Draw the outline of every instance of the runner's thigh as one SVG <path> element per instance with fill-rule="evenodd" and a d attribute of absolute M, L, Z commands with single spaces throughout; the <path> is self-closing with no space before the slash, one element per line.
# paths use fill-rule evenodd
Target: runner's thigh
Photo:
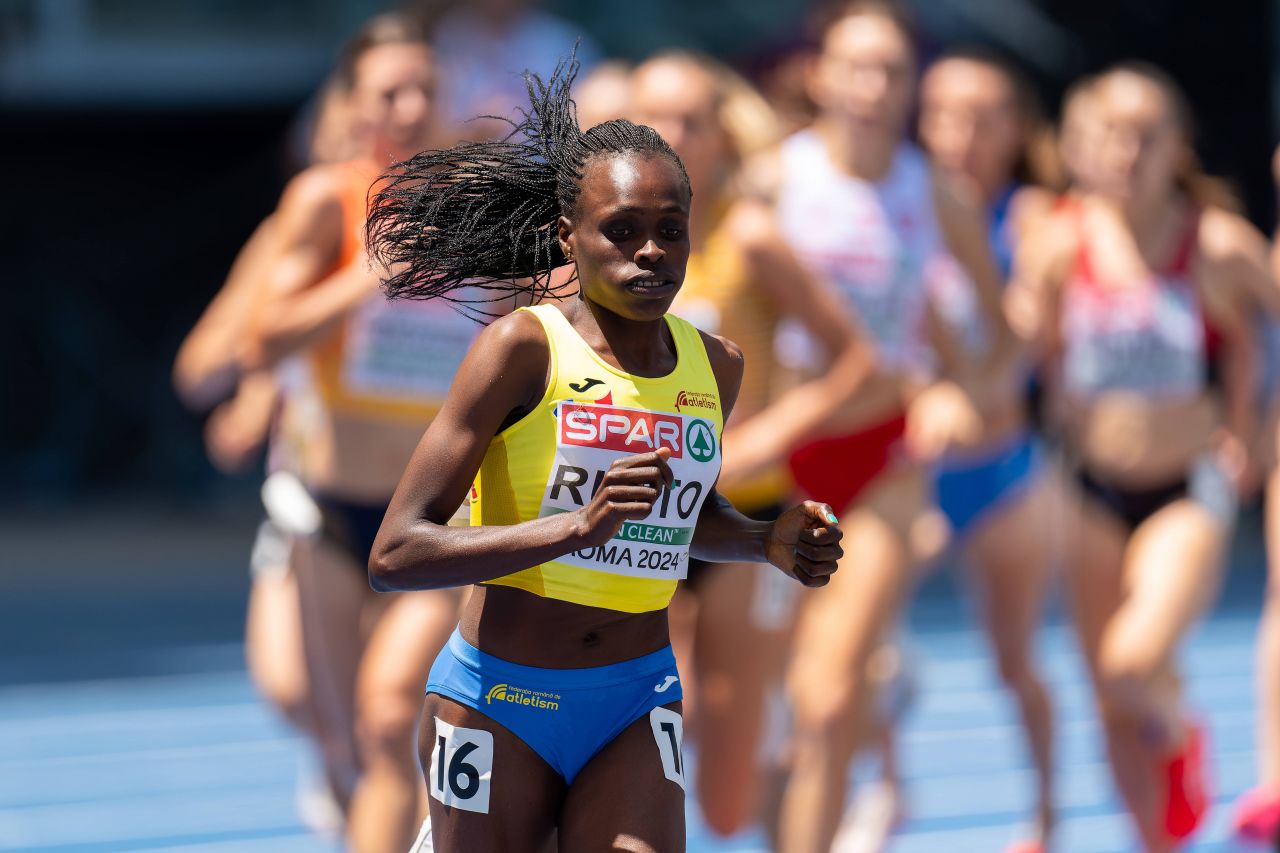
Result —
<path fill-rule="evenodd" d="M 632 853 L 682 853 L 685 849 L 684 802 L 685 798 L 680 703 L 659 707 L 634 722 L 592 758 L 570 787 L 561 817 L 559 853 L 601 853 L 605 851 L 628 851 Z"/>
<path fill-rule="evenodd" d="M 435 693 L 427 695 L 420 729 L 419 751 L 427 787 L 435 853 L 549 853 L 553 852 L 555 823 L 564 797 L 564 781 L 525 742 L 481 713 Z"/>

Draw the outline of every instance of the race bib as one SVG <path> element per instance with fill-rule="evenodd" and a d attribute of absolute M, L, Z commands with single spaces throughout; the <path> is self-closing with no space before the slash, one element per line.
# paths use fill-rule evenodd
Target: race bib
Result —
<path fill-rule="evenodd" d="M 923 345 L 925 306 L 927 297 L 924 286 L 923 264 L 904 251 L 900 251 L 889 261 L 888 274 L 861 275 L 856 265 L 826 261 L 825 270 L 826 276 L 852 307 L 855 321 L 875 346 L 877 354 L 883 364 L 896 369 L 918 363 L 927 357 Z"/>
<path fill-rule="evenodd" d="M 482 327 L 453 309 L 449 304 L 436 300 L 389 300 L 379 297 L 363 303 L 349 321 L 345 348 L 344 383 L 351 392 L 375 397 L 443 400 L 462 359 Z"/>
<path fill-rule="evenodd" d="M 489 812 L 494 753 L 493 735 L 490 731 L 449 725 L 436 717 L 435 721 L 436 739 L 432 752 L 428 782 L 430 795 L 446 806 L 484 814 Z"/>
<path fill-rule="evenodd" d="M 1204 334 L 1194 293 L 1189 286 L 1162 286 L 1153 282 L 1146 286 L 1105 291 L 1078 286 L 1068 289 L 1064 306 L 1064 326 L 1069 345 L 1063 363 L 1068 386 L 1081 391 L 1142 390 L 1154 393 L 1193 393 L 1204 380 Z"/>
<path fill-rule="evenodd" d="M 671 488 L 663 490 L 648 516 L 641 520 L 625 522 L 615 537 L 603 546 L 586 548 L 556 559 L 558 563 L 637 578 L 684 579 L 687 574 L 688 553 L 699 511 L 718 476 L 721 461 L 719 439 L 714 421 L 694 415 L 653 411 L 598 404 L 562 402 L 557 406 L 557 449 L 541 504 L 540 516 L 579 510 L 592 500 L 613 460 L 666 447 L 672 452 L 669 463 L 675 479 Z"/>
<path fill-rule="evenodd" d="M 649 716 L 652 730 L 659 752 L 665 778 L 678 784 L 682 790 L 686 789 L 682 751 L 683 733 L 683 724 L 682 715 L 670 709 L 660 706 L 652 709 Z"/>

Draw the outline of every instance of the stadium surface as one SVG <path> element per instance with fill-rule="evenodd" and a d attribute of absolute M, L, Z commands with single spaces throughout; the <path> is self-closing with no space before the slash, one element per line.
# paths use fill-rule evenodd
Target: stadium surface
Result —
<path fill-rule="evenodd" d="M 151 514 L 98 513 L 76 523 L 27 518 L 0 521 L 7 563 L 0 592 L 0 851 L 149 851 L 310 853 L 340 849 L 304 831 L 294 811 L 294 786 L 303 754 L 299 740 L 259 702 L 244 670 L 239 634 L 247 579 L 242 568 L 252 520 L 232 512 L 206 521 L 164 509 Z M 911 610 L 911 633 L 922 690 L 901 734 L 910 815 L 889 849 L 898 853 L 1001 850 L 1020 828 L 1033 784 L 1010 706 L 999 690 L 989 656 L 953 577 L 944 573 L 928 583 Z M 1222 601 L 1193 637 L 1184 655 L 1195 705 L 1209 722 L 1217 804 L 1191 851 L 1236 851 L 1228 836 L 1229 805 L 1253 775 L 1253 646 L 1264 578 L 1255 522 L 1246 518 L 1234 549 L 1231 573 Z M 1108 779 L 1098 743 L 1096 719 L 1070 633 L 1057 613 L 1040 636 L 1039 648 L 1057 708 L 1062 852 L 1117 853 L 1136 849 Z M 690 852 L 764 850 L 758 834 L 715 844 L 690 811 Z"/>

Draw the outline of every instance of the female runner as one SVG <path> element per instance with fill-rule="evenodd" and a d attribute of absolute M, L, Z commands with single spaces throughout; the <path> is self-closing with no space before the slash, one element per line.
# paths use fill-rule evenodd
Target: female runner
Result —
<path fill-rule="evenodd" d="M 268 468 L 278 480 L 290 467 L 288 444 L 273 427 L 288 402 L 282 391 L 282 374 L 290 372 L 288 367 L 242 374 L 237 357 L 278 250 L 275 213 L 263 220 L 239 252 L 225 282 L 180 347 L 173 369 L 174 386 L 183 402 L 194 411 L 209 411 L 204 440 L 210 459 L 219 470 L 238 473 L 253 462 L 264 442 L 269 442 Z M 297 517 L 296 510 L 286 517 L 269 514 L 260 526 L 250 556 L 251 585 L 245 623 L 245 649 L 249 674 L 260 693 L 292 725 L 312 738 L 316 734 L 302 638 L 300 607 L 296 579 L 290 567 L 290 535 L 281 524 Z M 350 143 L 351 134 L 345 108 L 346 93 L 331 82 L 322 88 L 308 140 L 309 163 L 336 162 Z M 298 806 L 303 822 L 314 830 L 337 831 L 342 819 L 323 779 L 302 776 L 298 792 Z"/>
<path fill-rule="evenodd" d="M 994 650 L 1001 679 L 1017 701 L 1038 782 L 1033 836 L 1009 849 L 1029 852 L 1045 850 L 1052 827 L 1052 716 L 1045 688 L 1031 661 L 1031 649 L 1047 591 L 1052 555 L 1044 531 L 1049 528 L 1053 496 L 1039 445 L 1026 420 L 1027 376 L 1011 375 L 1002 397 L 984 412 L 983 436 L 978 448 L 944 457 L 934 472 L 935 497 L 967 564 L 974 570 L 986 628 Z M 1043 216 L 1053 202 L 1049 193 L 1029 183 L 1028 149 L 1038 141 L 1039 115 L 1032 89 L 1016 70 L 995 58 L 975 53 L 956 53 L 937 60 L 921 79 L 920 137 L 936 165 L 985 203 L 989 221 L 990 246 L 1006 282 L 1010 277 L 1015 246 L 1037 216 Z M 961 275 L 937 278 L 933 296 L 942 316 L 979 355 L 987 344 L 971 288 Z"/>
<path fill-rule="evenodd" d="M 775 120 L 767 104 L 738 75 L 709 59 L 691 54 L 670 52 L 647 60 L 633 72 L 633 118 L 657 131 L 683 161 L 698 205 L 691 214 L 688 271 L 671 311 L 706 331 L 727 336 L 742 348 L 745 361 L 742 383 L 725 436 L 728 456 L 735 452 L 734 424 L 760 411 L 769 399 L 776 377 L 774 339 L 779 320 L 791 316 L 803 323 L 833 356 L 841 351 L 853 334 L 832 294 L 814 284 L 787 247 L 767 205 L 743 195 L 738 172 L 745 160 L 778 140 Z M 794 600 L 784 578 L 770 567 L 695 562 L 672 604 L 672 642 L 683 677 L 684 717 L 698 745 L 697 799 L 709 827 L 718 834 L 731 834 L 757 815 L 763 771 L 759 765 L 769 689 L 778 686 L 787 653 Z M 747 516 L 771 521 L 782 511 L 789 486 L 783 470 L 776 470 L 721 492 Z"/>
<path fill-rule="evenodd" d="M 181 345 L 173 369 L 173 382 L 180 398 L 192 411 L 209 412 L 204 434 L 207 452 L 215 467 L 227 473 L 240 471 L 253 462 L 256 452 L 268 438 L 280 391 L 273 373 L 264 370 L 240 377 L 235 353 L 244 334 L 275 249 L 273 215 L 262 222 L 239 252 L 224 284 Z M 251 556 L 252 580 L 246 618 L 246 657 L 250 676 L 263 697 L 293 726 L 309 734 L 313 732 L 298 612 L 296 581 L 289 571 L 287 536 L 269 519 L 261 523 Z"/>
<path fill-rule="evenodd" d="M 864 0 L 841 6 L 826 28 L 809 76 L 810 92 L 822 111 L 814 127 L 784 141 L 778 163 L 778 216 L 790 244 L 810 266 L 837 289 L 874 348 L 874 363 L 853 348 L 824 377 L 791 390 L 746 426 L 734 465 L 746 471 L 808 439 L 791 457 L 791 470 L 800 489 L 837 507 L 858 548 L 831 586 L 810 598 L 800 616 L 790 681 L 796 728 L 792 775 L 784 798 L 779 847 L 786 853 L 829 850 L 844 806 L 848 764 L 854 754 L 874 733 L 868 666 L 872 653 L 885 641 L 915 579 L 912 532 L 925 507 L 928 493 L 921 464 L 957 441 L 977 443 L 989 396 L 1003 394 L 1018 366 L 1015 347 L 1000 310 L 1000 280 L 991 259 L 980 213 L 964 202 L 928 166 L 922 154 L 904 140 L 914 86 L 912 32 L 894 4 Z M 938 320 L 928 295 L 930 277 L 949 253 L 973 281 L 982 318 L 992 343 L 981 361 L 974 361 Z M 952 381 L 927 385 L 936 363 Z"/>
<path fill-rule="evenodd" d="M 442 592 L 393 597 L 375 596 L 367 582 L 368 555 L 391 493 L 416 441 L 441 404 L 454 371 L 479 328 L 446 305 L 388 305 L 378 291 L 378 281 L 365 260 L 361 238 L 370 186 L 389 161 L 411 157 L 428 141 L 435 76 L 424 32 L 407 18 L 389 16 L 373 19 L 349 45 L 336 74 L 345 92 L 360 151 L 357 160 L 309 168 L 288 185 L 277 214 L 280 247 L 244 358 L 249 368 L 265 368 L 296 352 L 306 357 L 310 394 L 293 394 L 286 414 L 306 420 L 296 471 L 319 509 L 319 538 L 295 543 L 306 649 L 319 727 L 334 776 L 333 787 L 348 807 L 348 839 L 356 851 L 402 853 L 411 844 L 426 806 L 412 744 L 422 704 L 421 685 L 457 614 L 458 595 Z"/>
<path fill-rule="evenodd" d="M 666 607 L 690 557 L 728 562 L 770 562 L 807 585 L 824 585 L 835 568 L 841 535 L 829 507 L 808 501 L 768 523 L 748 520 L 715 492 L 724 419 L 732 410 L 744 368 L 738 347 L 665 313 L 682 284 L 689 252 L 690 184 L 680 160 L 654 130 L 617 119 L 580 132 L 568 94 L 576 63 L 543 82 L 530 76 L 530 111 L 507 140 L 422 153 L 391 175 L 371 208 L 370 249 L 393 272 L 386 286 L 391 295 L 452 298 L 470 282 L 543 296 L 553 287 L 549 272 L 567 261 L 576 265 L 579 297 L 515 312 L 487 328 L 465 359 L 446 402 L 415 452 L 378 535 L 369 572 L 380 589 L 423 589 L 475 584 L 460 625 L 432 669 L 420 741 L 437 850 L 683 851 L 684 847 L 681 687 L 668 639 Z M 448 528 L 444 523 L 471 488 L 472 528 Z"/>
<path fill-rule="evenodd" d="M 1228 473 L 1238 473 L 1242 451 L 1253 431 L 1252 349 L 1245 331 L 1271 299 L 1265 241 L 1246 221 L 1211 201 L 1194 163 L 1188 107 L 1171 79 L 1153 67 L 1121 66 L 1098 77 L 1088 94 L 1100 145 L 1088 158 L 1089 192 L 1060 206 L 1024 247 L 1018 280 L 1041 298 L 1040 336 L 1054 361 L 1064 439 L 1079 463 L 1074 477 L 1079 503 L 1069 520 L 1069 579 L 1075 620 L 1097 693 L 1114 776 L 1147 851 L 1172 850 L 1198 826 L 1209 800 L 1203 775 L 1206 757 L 1203 728 L 1184 706 L 1174 658 L 1181 638 L 1216 595 L 1235 505 Z M 1213 382 L 1214 350 L 1223 355 L 1222 401 Z"/>

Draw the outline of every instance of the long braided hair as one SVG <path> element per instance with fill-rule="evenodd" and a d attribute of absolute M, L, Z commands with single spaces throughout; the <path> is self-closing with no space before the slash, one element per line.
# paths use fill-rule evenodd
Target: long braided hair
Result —
<path fill-rule="evenodd" d="M 677 168 L 687 190 L 689 183 L 685 168 L 671 147 L 652 128 L 621 119 L 604 122 L 583 133 L 579 128 L 570 89 L 579 67 L 573 55 L 560 62 L 548 82 L 530 72 L 524 73 L 530 104 L 503 140 L 463 143 L 445 150 L 427 150 L 402 163 L 384 175 L 371 202 L 365 237 L 371 256 L 385 271 L 384 288 L 389 298 L 445 299 L 475 319 L 493 318 L 498 313 L 485 309 L 514 293 L 527 293 L 534 303 L 553 294 L 552 271 L 568 262 L 558 242 L 557 217 L 574 215 L 585 165 L 594 155 L 635 152 L 668 158 Z"/>

